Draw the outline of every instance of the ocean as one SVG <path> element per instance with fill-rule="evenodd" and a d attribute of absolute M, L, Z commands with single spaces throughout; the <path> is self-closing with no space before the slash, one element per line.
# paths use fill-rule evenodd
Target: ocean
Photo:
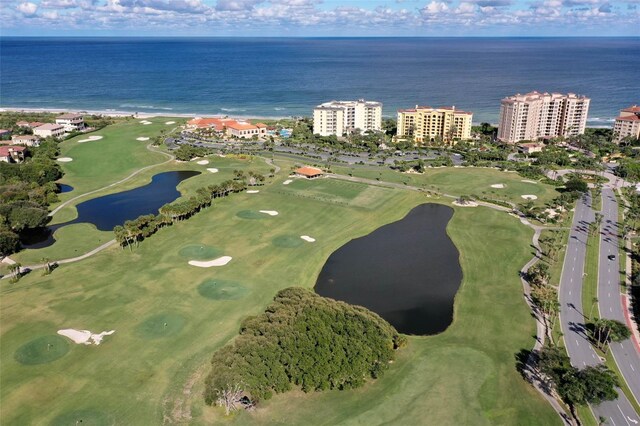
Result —
<path fill-rule="evenodd" d="M 0 107 L 59 108 L 78 110 L 112 110 L 166 114 L 224 114 L 232 116 L 276 117 L 311 115 L 313 106 L 324 101 L 361 98 L 384 102 L 383 115 L 394 117 L 397 109 L 413 107 L 417 104 L 435 106 L 451 105 L 474 113 L 474 122 L 497 122 L 501 97 L 535 90 L 579 93 L 592 97 L 588 125 L 609 126 L 621 108 L 640 102 L 640 38 L 155 38 L 22 38 L 0 37 Z"/>

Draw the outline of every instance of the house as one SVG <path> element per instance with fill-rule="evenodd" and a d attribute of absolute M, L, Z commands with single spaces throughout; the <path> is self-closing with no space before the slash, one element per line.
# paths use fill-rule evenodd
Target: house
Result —
<path fill-rule="evenodd" d="M 16 163 L 21 163 L 24 159 L 24 151 L 27 149 L 23 146 L 0 146 L 0 161 L 11 163 L 15 162 Z"/>
<path fill-rule="evenodd" d="M 40 145 L 40 139 L 38 136 L 34 135 L 13 135 L 11 139 L 12 143 L 16 145 L 32 146 L 36 147 Z"/>
<path fill-rule="evenodd" d="M 20 127 L 31 128 L 33 128 L 38 127 L 46 123 L 38 122 L 31 122 L 23 121 L 20 121 L 16 122 L 16 125 Z"/>
<path fill-rule="evenodd" d="M 64 127 L 65 131 L 69 133 L 76 131 L 81 131 L 85 129 L 85 124 L 82 114 L 68 113 L 60 116 L 56 118 L 56 124 Z"/>
<path fill-rule="evenodd" d="M 234 122 L 226 124 L 226 132 L 227 136 L 239 138 L 251 138 L 254 136 L 260 136 L 266 134 L 267 126 L 261 123 L 259 123 L 261 126 L 251 124 L 247 122 Z"/>
<path fill-rule="evenodd" d="M 296 176 L 303 177 L 308 179 L 312 179 L 324 176 L 324 172 L 320 169 L 313 167 L 308 166 L 304 166 L 295 170 L 295 174 Z"/>
<path fill-rule="evenodd" d="M 29 124 L 29 122 L 25 121 L 19 121 L 15 123 L 17 124 L 16 125 L 20 127 L 30 127 Z"/>
<path fill-rule="evenodd" d="M 33 129 L 33 134 L 44 138 L 49 137 L 58 138 L 62 137 L 65 133 L 65 129 L 62 125 L 47 123 Z"/>
<path fill-rule="evenodd" d="M 0 140 L 8 140 L 11 135 L 11 131 L 6 129 L 0 129 Z"/>
<path fill-rule="evenodd" d="M 221 132 L 225 130 L 227 124 L 232 123 L 236 123 L 236 121 L 232 119 L 220 118 L 203 118 L 197 117 L 193 119 L 188 121 L 186 125 L 187 129 L 195 130 L 196 129 L 210 129 L 219 132 Z"/>
<path fill-rule="evenodd" d="M 538 152 L 542 152 L 543 148 L 544 148 L 544 144 L 538 143 L 523 143 L 519 145 L 518 146 L 518 150 L 520 153 L 529 154 Z"/>

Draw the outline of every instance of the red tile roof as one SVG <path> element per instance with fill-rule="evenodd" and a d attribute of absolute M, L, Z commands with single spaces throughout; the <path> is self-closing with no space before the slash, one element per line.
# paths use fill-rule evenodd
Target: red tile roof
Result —
<path fill-rule="evenodd" d="M 310 177 L 321 175 L 323 174 L 323 170 L 314 167 L 304 166 L 306 167 L 302 167 L 295 170 L 295 173 L 305 176 Z"/>
<path fill-rule="evenodd" d="M 236 130 L 247 130 L 256 129 L 257 127 L 251 124 L 247 123 L 243 123 L 233 122 L 234 123 L 230 123 L 226 124 L 226 127 Z"/>
<path fill-rule="evenodd" d="M 26 148 L 22 146 L 13 146 L 9 145 L 11 146 L 0 146 L 0 156 L 6 157 L 9 156 L 10 152 L 23 152 Z"/>
<path fill-rule="evenodd" d="M 640 113 L 640 106 L 635 105 L 628 108 L 623 109 L 622 111 L 625 112 L 636 113 Z"/>
<path fill-rule="evenodd" d="M 259 128 L 267 128 L 268 126 L 266 124 L 262 123 L 256 123 L 255 126 Z"/>
<path fill-rule="evenodd" d="M 625 121 L 640 121 L 640 116 L 634 115 L 631 115 L 627 116 L 621 116 L 616 118 L 616 120 Z"/>

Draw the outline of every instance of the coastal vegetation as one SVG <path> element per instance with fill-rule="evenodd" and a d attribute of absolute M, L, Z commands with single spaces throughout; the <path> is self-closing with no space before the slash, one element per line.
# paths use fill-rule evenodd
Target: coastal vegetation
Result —
<path fill-rule="evenodd" d="M 292 287 L 278 292 L 263 314 L 243 320 L 240 327 L 239 337 L 216 353 L 211 362 L 211 371 L 207 377 L 204 397 L 207 403 L 224 407 L 227 414 L 241 405 L 252 406 L 262 400 L 271 398 L 274 393 L 283 393 L 295 386 L 305 392 L 335 389 L 343 390 L 361 387 L 369 379 L 375 379 L 381 376 L 395 357 L 395 350 L 406 344 L 406 338 L 400 335 L 390 324 L 374 313 L 364 308 L 319 296 L 307 289 Z"/>

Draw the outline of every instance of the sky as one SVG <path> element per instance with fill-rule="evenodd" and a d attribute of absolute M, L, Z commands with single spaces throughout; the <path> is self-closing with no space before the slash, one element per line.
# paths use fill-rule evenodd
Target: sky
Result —
<path fill-rule="evenodd" d="M 640 0 L 359 0 L 28 0 L 0 0 L 0 35 L 5 36 L 273 36 L 296 37 L 358 36 L 640 36 Z"/>

